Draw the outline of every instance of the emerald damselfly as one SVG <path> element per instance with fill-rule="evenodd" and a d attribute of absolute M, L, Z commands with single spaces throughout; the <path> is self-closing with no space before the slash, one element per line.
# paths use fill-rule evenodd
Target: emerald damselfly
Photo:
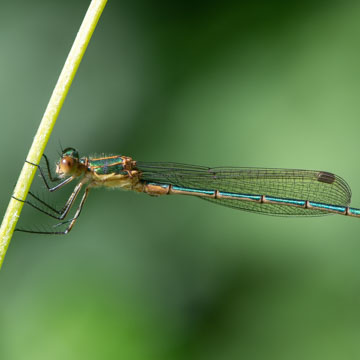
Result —
<path fill-rule="evenodd" d="M 262 214 L 284 216 L 316 216 L 328 214 L 339 214 L 354 217 L 360 217 L 360 209 L 349 207 L 351 196 L 350 186 L 340 177 L 332 173 L 323 171 L 287 169 L 221 167 L 214 168 L 169 162 L 147 162 L 135 161 L 131 157 L 118 155 L 98 157 L 79 157 L 78 151 L 73 148 L 66 148 L 62 153 L 60 160 L 56 163 L 56 176 L 51 174 L 48 158 L 44 155 L 48 177 L 51 182 L 58 182 L 56 186 L 50 187 L 46 178 L 46 173 L 39 165 L 30 163 L 38 168 L 47 189 L 51 192 L 57 191 L 78 178 L 78 182 L 62 209 L 58 210 L 31 192 L 28 194 L 34 199 L 46 207 L 46 211 L 32 201 L 16 199 L 25 203 L 53 218 L 59 219 L 61 223 L 54 226 L 66 225 L 66 229 L 62 231 L 41 231 L 16 229 L 23 232 L 47 234 L 68 234 L 79 217 L 90 190 L 97 187 L 119 188 L 155 196 L 179 194 L 195 196 L 217 204 L 233 208 Z M 82 188 L 86 188 L 73 218 L 65 221 Z"/>

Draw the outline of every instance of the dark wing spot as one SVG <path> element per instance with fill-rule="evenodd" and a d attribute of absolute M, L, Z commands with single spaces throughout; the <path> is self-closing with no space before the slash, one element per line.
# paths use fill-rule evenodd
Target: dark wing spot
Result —
<path fill-rule="evenodd" d="M 320 182 L 331 184 L 334 183 L 334 182 L 336 178 L 334 174 L 333 173 L 325 172 L 319 172 L 317 175 L 317 180 Z"/>

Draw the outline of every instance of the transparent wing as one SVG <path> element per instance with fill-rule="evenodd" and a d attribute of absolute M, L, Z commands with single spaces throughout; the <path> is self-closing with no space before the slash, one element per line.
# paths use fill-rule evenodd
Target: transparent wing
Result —
<path fill-rule="evenodd" d="M 216 190 L 242 194 L 263 195 L 276 197 L 311 201 L 335 205 L 349 206 L 351 199 L 351 191 L 349 185 L 340 177 L 332 173 L 323 171 L 307 170 L 285 169 L 253 168 L 220 167 L 214 168 L 175 163 L 153 163 L 137 162 L 137 167 L 142 173 L 141 180 L 192 188 L 207 190 Z M 300 215 L 307 216 L 326 215 L 323 211 L 273 204 L 250 202 L 228 199 L 220 199 L 202 198 L 217 204 L 247 211 L 275 215 Z"/>

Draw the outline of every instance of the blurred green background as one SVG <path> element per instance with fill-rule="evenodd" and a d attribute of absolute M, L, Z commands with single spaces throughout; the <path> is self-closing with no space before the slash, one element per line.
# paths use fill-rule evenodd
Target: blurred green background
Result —
<path fill-rule="evenodd" d="M 360 309 L 359 219 L 337 216 L 303 219 L 270 217 L 237 211 L 188 197 L 153 197 L 117 191 L 93 190 L 79 220 L 69 236 L 61 237 L 14 233 L 0 276 L 0 359 L 268 359 L 359 359 Z M 75 146 L 82 155 L 94 153 L 119 153 L 144 161 L 172 161 L 214 166 L 254 166 L 316 169 L 331 171 L 343 176 L 354 190 L 353 205 L 360 207 L 360 166 L 356 163 L 359 137 L 360 49 L 360 4 L 355 2 L 267 1 L 248 2 L 228 1 L 109 1 L 89 46 L 45 152 L 55 161 L 61 146 Z M 0 4 L 0 62 L 1 174 L 0 211 L 4 213 L 18 175 L 64 61 L 90 1 L 15 1 Z M 54 223 L 28 208 L 24 208 L 21 224 Z M 49 201 L 65 202 L 66 194 L 45 194 L 38 178 L 33 187 Z"/>

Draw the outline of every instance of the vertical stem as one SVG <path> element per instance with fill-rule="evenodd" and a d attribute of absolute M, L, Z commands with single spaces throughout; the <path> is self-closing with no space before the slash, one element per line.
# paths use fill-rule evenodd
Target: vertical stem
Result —
<path fill-rule="evenodd" d="M 39 163 L 59 113 L 83 56 L 103 10 L 106 4 L 107 0 L 92 0 L 65 63 L 50 99 L 26 159 L 30 162 L 37 164 Z M 0 228 L 0 269 L 1 267 L 8 247 L 23 206 L 22 202 L 15 200 L 11 198 Z M 25 199 L 29 190 L 37 168 L 25 162 L 14 190 L 13 194 L 16 198 Z"/>

